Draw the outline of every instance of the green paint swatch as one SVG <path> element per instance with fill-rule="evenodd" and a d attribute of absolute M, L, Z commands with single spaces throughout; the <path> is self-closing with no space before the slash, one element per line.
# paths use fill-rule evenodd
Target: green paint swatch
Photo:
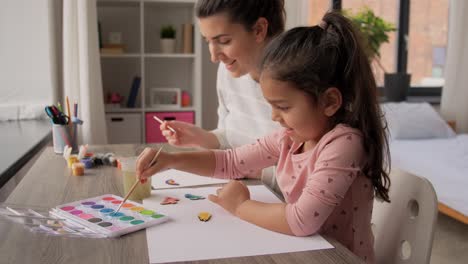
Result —
<path fill-rule="evenodd" d="M 125 217 L 118 218 L 122 221 L 130 221 L 134 219 L 134 217 L 130 216 L 123 216 Z"/>

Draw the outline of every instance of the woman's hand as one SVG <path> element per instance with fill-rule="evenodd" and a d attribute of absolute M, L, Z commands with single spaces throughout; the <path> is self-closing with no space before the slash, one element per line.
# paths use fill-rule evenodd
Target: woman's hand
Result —
<path fill-rule="evenodd" d="M 158 172 L 163 171 L 172 167 L 177 159 L 174 159 L 172 154 L 165 152 L 161 151 L 156 159 L 151 166 L 151 162 L 157 153 L 156 149 L 149 148 L 145 148 L 138 158 L 136 162 L 136 174 L 137 178 L 144 182 L 145 182 L 148 177 L 150 177 Z"/>
<path fill-rule="evenodd" d="M 219 143 L 215 135 L 203 129 L 192 124 L 186 122 L 176 121 L 165 121 L 160 125 L 160 129 L 163 135 L 166 139 L 169 144 L 180 147 L 200 147 L 210 149 L 215 149 L 219 148 Z M 175 133 L 168 128 L 170 127 L 176 131 Z"/>
<path fill-rule="evenodd" d="M 243 182 L 239 181 L 232 180 L 221 188 L 217 190 L 217 195 L 209 195 L 208 198 L 211 201 L 219 205 L 232 214 L 237 216 L 237 210 L 242 203 L 250 199 L 250 195 L 249 191 L 247 187 Z"/>

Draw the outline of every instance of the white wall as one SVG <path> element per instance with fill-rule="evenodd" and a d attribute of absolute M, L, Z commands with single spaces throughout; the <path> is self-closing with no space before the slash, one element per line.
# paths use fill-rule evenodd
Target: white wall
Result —
<path fill-rule="evenodd" d="M 51 2 L 48 0 L 2 0 L 0 11 L 0 106 L 11 105 L 35 105 L 52 103 L 53 99 L 53 92 L 56 85 L 55 62 L 55 57 L 53 50 L 53 35 L 51 31 Z"/>

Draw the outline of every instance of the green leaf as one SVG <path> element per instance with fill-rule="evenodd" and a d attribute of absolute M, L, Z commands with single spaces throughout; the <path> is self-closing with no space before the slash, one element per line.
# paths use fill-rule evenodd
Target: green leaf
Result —
<path fill-rule="evenodd" d="M 351 20 L 359 31 L 362 33 L 365 42 L 366 48 L 366 53 L 368 56 L 370 61 L 374 59 L 380 58 L 380 48 L 383 43 L 389 42 L 389 38 L 388 33 L 391 32 L 396 31 L 395 27 L 392 23 L 388 22 L 377 16 L 374 13 L 370 8 L 366 7 L 357 12 L 353 13 L 349 10 L 343 10 L 343 14 Z"/>

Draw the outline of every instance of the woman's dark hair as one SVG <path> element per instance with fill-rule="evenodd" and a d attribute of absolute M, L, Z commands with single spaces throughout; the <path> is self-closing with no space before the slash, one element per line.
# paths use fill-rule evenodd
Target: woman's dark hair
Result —
<path fill-rule="evenodd" d="M 254 25 L 260 17 L 264 17 L 268 22 L 268 28 L 267 37 L 272 37 L 277 35 L 284 31 L 285 23 L 285 17 L 284 0 L 204 0 L 198 0 L 196 4 L 196 16 L 199 18 L 204 18 L 222 13 L 226 13 L 229 17 L 230 21 L 234 23 L 238 23 L 243 25 L 247 31 L 251 31 Z"/>
<path fill-rule="evenodd" d="M 281 34 L 268 44 L 264 52 L 260 67 L 262 71 L 267 73 L 273 79 L 291 83 L 308 94 L 314 103 L 318 102 L 319 96 L 330 87 L 336 87 L 341 92 L 343 100 L 342 106 L 332 118 L 332 125 L 343 123 L 360 130 L 363 134 L 364 148 L 368 158 L 362 172 L 371 180 L 377 197 L 389 202 L 388 192 L 390 187 L 390 179 L 387 171 L 390 167 L 390 159 L 386 127 L 384 125 L 384 119 L 378 104 L 375 79 L 367 56 L 365 52 L 361 35 L 349 19 L 337 12 L 328 12 L 322 19 L 321 26 L 303 27 L 297 27 Z"/>

